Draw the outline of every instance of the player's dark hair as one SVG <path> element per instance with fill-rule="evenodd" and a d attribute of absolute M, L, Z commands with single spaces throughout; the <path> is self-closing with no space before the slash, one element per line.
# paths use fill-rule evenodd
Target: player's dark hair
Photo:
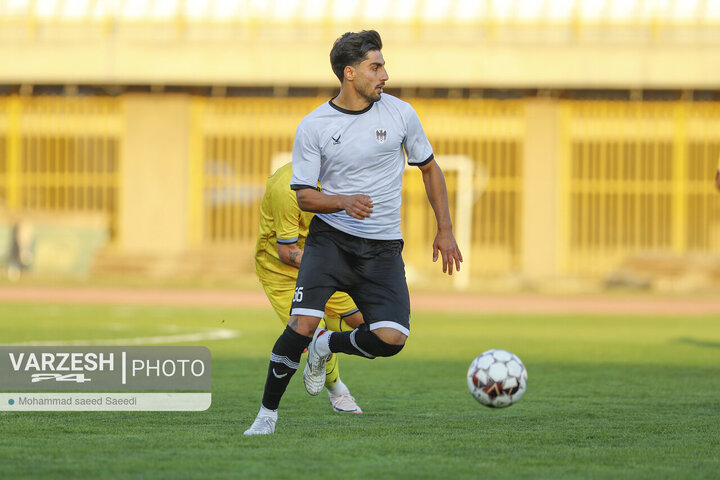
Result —
<path fill-rule="evenodd" d="M 346 66 L 355 66 L 365 60 L 369 51 L 382 49 L 382 41 L 380 36 L 376 30 L 364 30 L 360 32 L 348 32 L 344 34 L 335 41 L 330 53 L 331 68 L 342 84 L 344 76 L 344 70 Z"/>

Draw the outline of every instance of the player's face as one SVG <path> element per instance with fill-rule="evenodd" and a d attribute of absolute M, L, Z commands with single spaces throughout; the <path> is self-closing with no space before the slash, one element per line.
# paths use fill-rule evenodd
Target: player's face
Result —
<path fill-rule="evenodd" d="M 356 74 L 353 84 L 357 93 L 369 102 L 374 102 L 379 100 L 384 88 L 385 84 L 389 77 L 385 68 L 385 62 L 381 52 L 377 50 L 372 50 L 367 53 L 367 58 L 355 68 Z"/>

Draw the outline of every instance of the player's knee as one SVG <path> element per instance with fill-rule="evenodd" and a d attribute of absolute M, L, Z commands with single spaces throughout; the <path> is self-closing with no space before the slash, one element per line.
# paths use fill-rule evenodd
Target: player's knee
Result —
<path fill-rule="evenodd" d="M 388 344 L 397 345 L 404 345 L 407 338 L 407 335 L 393 328 L 384 327 L 373 330 L 373 332 L 379 339 Z"/>
<path fill-rule="evenodd" d="M 358 328 L 364 321 L 361 311 L 356 311 L 349 315 L 343 316 L 341 320 L 343 321 L 353 329 Z"/>
<path fill-rule="evenodd" d="M 287 326 L 294 331 L 302 335 L 309 337 L 313 336 L 318 325 L 320 321 L 320 318 L 298 315 L 293 315 L 289 318 Z"/>

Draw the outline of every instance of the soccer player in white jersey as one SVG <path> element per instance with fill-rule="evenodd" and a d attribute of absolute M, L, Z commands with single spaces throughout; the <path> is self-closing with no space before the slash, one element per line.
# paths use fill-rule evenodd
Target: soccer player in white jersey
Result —
<path fill-rule="evenodd" d="M 393 356 L 401 351 L 409 334 L 410 322 L 409 297 L 401 253 L 403 244 L 400 227 L 401 188 L 406 154 L 408 164 L 420 168 L 428 198 L 436 216 L 437 233 L 433 243 L 433 262 L 442 257 L 443 271 L 451 275 L 454 269 L 459 270 L 462 256 L 453 234 L 445 181 L 415 110 L 407 103 L 382 92 L 388 77 L 381 51 L 382 43 L 378 33 L 372 30 L 345 34 L 336 40 L 330 54 L 332 69 L 342 84 L 339 94 L 306 116 L 297 129 L 293 149 L 291 189 L 295 190 L 300 208 L 316 214 L 311 223 L 299 272 L 288 325 L 273 347 L 263 397 L 259 414 L 245 435 L 274 434 L 279 403 L 299 363 L 303 350 L 308 347 L 308 360 L 303 375 L 306 391 L 315 396 L 322 390 L 325 379 L 325 362 L 331 353 L 344 353 L 369 358 Z M 327 301 L 335 291 L 347 291 L 363 313 L 365 323 L 351 332 L 333 332 L 317 329 Z M 323 186 L 322 192 L 315 189 L 319 180 Z"/>

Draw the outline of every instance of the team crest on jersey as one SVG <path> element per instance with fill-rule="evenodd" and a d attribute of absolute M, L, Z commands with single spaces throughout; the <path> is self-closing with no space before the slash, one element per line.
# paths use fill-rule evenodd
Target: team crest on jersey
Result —
<path fill-rule="evenodd" d="M 377 142 L 381 144 L 382 144 L 386 141 L 387 137 L 387 130 L 383 129 L 376 129 L 375 133 Z"/>

